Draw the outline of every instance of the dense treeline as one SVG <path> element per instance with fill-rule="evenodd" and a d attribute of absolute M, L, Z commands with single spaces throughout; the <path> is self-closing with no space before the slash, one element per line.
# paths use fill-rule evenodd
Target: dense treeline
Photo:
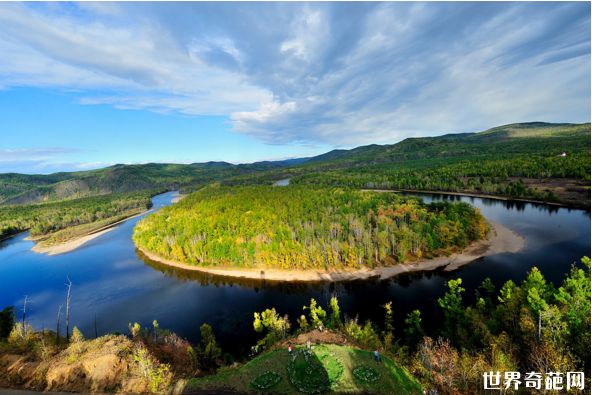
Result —
<path fill-rule="evenodd" d="M 226 162 L 213 162 L 186 164 L 166 164 L 116 165 L 98 170 L 44 175 L 0 174 L 0 204 L 26 204 L 43 201 L 71 199 L 97 195 L 155 189 L 192 191 L 214 182 L 236 185 L 270 184 L 279 179 L 293 177 L 295 182 L 358 187 L 406 188 L 404 189 L 479 192 L 550 201 L 565 200 L 565 196 L 545 186 L 526 182 L 526 186 L 520 185 L 519 178 L 538 180 L 575 180 L 580 183 L 574 187 L 584 196 L 570 196 L 570 201 L 589 200 L 590 160 L 590 124 L 552 124 L 533 122 L 502 126 L 478 133 L 453 134 L 434 137 L 409 138 L 393 145 L 371 145 L 358 147 L 351 150 L 334 150 L 315 157 L 281 161 L 234 165 Z"/>
<path fill-rule="evenodd" d="M 166 258 L 199 265 L 258 267 L 270 267 L 286 269 L 333 268 L 358 268 L 362 266 L 375 266 L 427 257 L 467 246 L 470 242 L 484 237 L 488 229 L 484 219 L 477 210 L 467 204 L 434 203 L 425 205 L 419 198 L 399 196 L 395 194 L 370 192 L 333 188 L 251 186 L 247 187 L 229 187 L 211 186 L 192 194 L 176 205 L 165 208 L 139 222 L 134 232 L 134 240 L 138 246 Z"/>
<path fill-rule="evenodd" d="M 233 165 L 221 163 L 186 164 L 156 164 L 150 163 L 139 165 L 117 165 L 101 169 L 88 171 L 45 175 L 0 174 L 0 204 L 27 204 L 39 202 L 56 201 L 103 195 L 111 193 L 124 193 L 137 191 L 162 190 L 173 190 L 182 187 L 199 187 L 215 180 L 240 173 L 232 169 Z"/>
<path fill-rule="evenodd" d="M 263 183 L 283 178 L 291 178 L 291 183 L 362 188 L 426 190 L 492 194 L 504 196 L 570 204 L 579 204 L 586 206 L 585 201 L 589 201 L 590 161 L 590 124 L 574 125 L 556 125 L 533 123 L 505 126 L 474 134 L 447 135 L 429 138 L 411 138 L 394 145 L 371 145 L 348 150 L 336 150 L 313 158 L 297 167 L 286 168 L 279 171 L 260 173 L 225 179 L 224 184 L 244 184 Z M 552 179 L 558 188 L 548 184 Z"/>
<path fill-rule="evenodd" d="M 299 333 L 318 328 L 328 328 L 342 333 L 357 345 L 391 355 L 414 374 L 426 388 L 441 394 L 465 394 L 492 393 L 483 387 L 483 372 L 500 372 L 503 384 L 504 372 L 521 372 L 521 381 L 527 372 L 539 373 L 543 382 L 539 393 L 555 392 L 545 390 L 545 375 L 558 371 L 564 378 L 561 387 L 566 388 L 565 373 L 570 372 L 589 372 L 591 359 L 590 328 L 590 258 L 582 258 L 583 265 L 574 265 L 558 289 L 547 281 L 535 266 L 519 286 L 509 279 L 500 289 L 487 277 L 476 291 L 473 303 L 468 303 L 461 279 L 449 280 L 445 294 L 437 300 L 442 320 L 438 328 L 428 332 L 422 325 L 422 313 L 418 310 L 411 311 L 406 317 L 399 317 L 391 302 L 384 304 L 384 322 L 359 322 L 354 312 L 342 312 L 337 298 L 333 297 L 325 308 L 312 299 L 309 306 L 305 306 L 300 317 L 289 317 L 271 308 L 254 314 L 253 328 L 264 335 L 253 349 L 269 348 L 279 341 L 293 336 L 292 327 Z M 395 319 L 404 322 L 403 332 L 395 333 Z M 520 393 L 512 386 L 503 393 Z M 585 388 L 589 388 L 590 379 L 586 373 Z M 568 393 L 580 393 L 574 389 Z"/>
<path fill-rule="evenodd" d="M 509 280 L 497 291 L 491 280 L 486 279 L 476 292 L 476 301 L 469 305 L 463 301 L 465 297 L 461 279 L 449 280 L 447 293 L 437 301 L 445 318 L 437 341 L 425 338 L 417 344 L 411 339 L 404 339 L 418 350 L 413 359 L 415 374 L 428 381 L 443 393 L 452 393 L 456 390 L 465 393 L 483 392 L 482 373 L 489 371 L 512 372 L 536 372 L 544 376 L 550 372 L 590 372 L 591 349 L 590 338 L 590 279 L 590 258 L 582 258 L 583 267 L 574 265 L 559 288 L 548 282 L 536 267 L 531 270 L 520 286 Z M 588 374 L 586 388 L 590 385 Z"/>
<path fill-rule="evenodd" d="M 0 206 L 0 239 L 7 236 L 29 229 L 31 236 L 38 236 L 47 235 L 62 230 L 93 223 L 107 223 L 110 219 L 124 217 L 145 210 L 150 207 L 151 203 L 150 197 L 156 193 L 155 191 L 138 192 L 90 197 L 57 202 L 45 203 L 30 205 L 6 206 Z"/>
<path fill-rule="evenodd" d="M 590 159 L 588 154 L 581 153 L 568 157 L 557 157 L 521 156 L 510 158 L 502 158 L 476 157 L 452 163 L 440 160 L 424 161 L 420 164 L 407 163 L 403 166 L 393 164 L 368 166 L 355 168 L 306 173 L 292 178 L 291 183 L 332 186 L 343 186 L 360 188 L 428 190 L 458 192 L 475 192 L 556 202 L 557 198 L 553 191 L 532 187 L 525 183 L 522 178 L 546 179 L 551 178 L 572 178 L 582 180 L 590 180 Z"/>

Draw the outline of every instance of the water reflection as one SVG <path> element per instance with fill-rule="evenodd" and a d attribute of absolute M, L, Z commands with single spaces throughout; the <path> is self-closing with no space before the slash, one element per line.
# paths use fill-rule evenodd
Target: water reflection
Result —
<path fill-rule="evenodd" d="M 396 329 L 400 332 L 404 316 L 414 309 L 421 309 L 427 332 L 439 326 L 440 319 L 436 300 L 444 294 L 446 281 L 461 276 L 467 300 L 473 298 L 474 291 L 486 277 L 490 277 L 498 288 L 507 280 L 522 281 L 531 267 L 537 266 L 548 279 L 556 285 L 560 284 L 572 263 L 578 262 L 581 256 L 590 254 L 590 212 L 521 202 L 502 201 L 475 197 L 415 194 L 427 201 L 440 200 L 466 201 L 479 208 L 488 219 L 498 222 L 518 232 L 526 238 L 526 248 L 518 254 L 501 254 L 483 258 L 453 272 L 439 271 L 407 274 L 386 280 L 371 279 L 333 283 L 291 283 L 229 278 L 169 267 L 149 260 L 137 253 L 131 239 L 133 229 L 139 218 L 132 219 L 70 253 L 53 256 L 39 255 L 30 251 L 33 242 L 25 240 L 26 233 L 0 243 L 0 307 L 8 305 L 21 306 L 25 294 L 30 298 L 30 321 L 36 327 L 54 327 L 57 307 L 65 301 L 64 279 L 68 276 L 73 280 L 72 323 L 87 333 L 93 333 L 95 312 L 100 334 L 112 331 L 127 332 L 127 323 L 136 321 L 149 326 L 155 318 L 164 327 L 192 340 L 197 340 L 200 323 L 207 322 L 212 325 L 224 349 L 236 355 L 246 354 L 258 335 L 252 330 L 253 312 L 272 307 L 296 320 L 303 312 L 302 308 L 313 297 L 326 304 L 332 295 L 339 295 L 343 312 L 347 315 L 382 322 L 383 315 L 382 304 L 392 300 L 396 310 Z M 171 192 L 154 198 L 154 207 L 169 205 L 174 196 Z"/>
<path fill-rule="evenodd" d="M 474 205 L 478 201 L 480 205 L 487 206 L 502 206 L 507 209 L 521 212 L 525 211 L 527 207 L 536 209 L 547 212 L 551 214 L 559 212 L 560 209 L 564 209 L 569 212 L 574 209 L 568 208 L 564 208 L 558 205 L 546 204 L 516 200 L 507 200 L 482 197 L 467 196 L 444 194 L 430 194 L 410 192 L 403 192 L 404 195 L 415 196 L 421 197 L 425 202 L 436 201 L 464 201 Z M 588 209 L 586 214 L 590 215 L 590 211 Z M 584 211 L 582 210 L 576 209 L 579 211 Z"/>

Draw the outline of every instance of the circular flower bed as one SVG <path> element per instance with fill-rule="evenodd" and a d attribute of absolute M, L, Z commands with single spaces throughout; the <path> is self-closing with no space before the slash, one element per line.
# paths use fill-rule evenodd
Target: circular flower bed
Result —
<path fill-rule="evenodd" d="M 370 383 L 375 381 L 380 378 L 380 373 L 373 368 L 366 366 L 361 366 L 353 369 L 353 375 L 358 379 L 363 382 Z"/>
<path fill-rule="evenodd" d="M 325 366 L 326 362 L 321 362 L 315 354 L 311 350 L 305 349 L 299 349 L 294 351 L 288 363 L 287 370 L 290 383 L 300 392 L 310 394 L 315 394 L 325 392 L 331 390 L 331 380 Z"/>
<path fill-rule="evenodd" d="M 255 388 L 261 390 L 265 390 L 270 388 L 274 386 L 281 381 L 281 377 L 278 373 L 271 371 L 266 371 L 251 381 L 251 385 Z"/>

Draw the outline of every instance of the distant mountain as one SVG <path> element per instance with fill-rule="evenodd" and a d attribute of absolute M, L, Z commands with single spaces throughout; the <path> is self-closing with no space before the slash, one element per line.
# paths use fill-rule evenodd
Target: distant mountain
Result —
<path fill-rule="evenodd" d="M 307 158 L 285 160 L 258 162 L 250 164 L 235 165 L 227 162 L 210 162 L 186 164 L 170 164 L 154 163 L 129 165 L 119 164 L 104 168 L 90 171 L 57 173 L 48 175 L 32 175 L 12 173 L 0 174 L 0 204 L 24 204 L 75 198 L 121 192 L 155 189 L 161 189 L 196 188 L 207 183 L 233 176 L 268 170 L 276 169 L 304 162 Z"/>
<path fill-rule="evenodd" d="M 65 172 L 46 175 L 31 175 L 11 173 L 0 174 L 0 204 L 21 204 L 131 191 L 154 189 L 195 189 L 210 182 L 241 178 L 247 183 L 266 182 L 311 170 L 318 171 L 353 168 L 384 164 L 398 164 L 417 167 L 435 166 L 437 161 L 455 161 L 483 156 L 501 157 L 526 154 L 557 155 L 563 152 L 590 152 L 590 123 L 580 124 L 531 122 L 505 125 L 477 133 L 448 134 L 434 137 L 409 138 L 392 145 L 367 145 L 348 150 L 338 149 L 310 158 L 301 158 L 276 161 L 265 161 L 236 165 L 223 161 L 186 164 L 153 163 L 132 165 L 119 164 L 101 169 L 81 172 Z"/>
<path fill-rule="evenodd" d="M 309 166 L 334 168 L 338 167 L 414 161 L 441 158 L 456 158 L 460 159 L 477 155 L 503 155 L 536 153 L 541 154 L 560 153 L 564 151 L 589 150 L 590 142 L 590 123 L 578 124 L 555 124 L 538 122 L 512 124 L 497 127 L 478 133 L 469 133 L 449 134 L 433 137 L 409 138 L 392 145 L 370 145 L 358 147 L 350 150 L 335 150 L 312 158 L 303 165 Z"/>

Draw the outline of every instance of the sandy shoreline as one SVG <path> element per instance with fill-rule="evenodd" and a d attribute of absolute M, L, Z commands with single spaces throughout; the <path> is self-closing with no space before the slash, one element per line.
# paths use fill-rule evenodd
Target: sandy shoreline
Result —
<path fill-rule="evenodd" d="M 118 225 L 126 221 L 153 211 L 154 209 L 152 208 L 128 217 L 93 231 L 86 235 L 61 243 L 50 246 L 41 246 L 37 243 L 30 249 L 33 251 L 39 253 L 44 253 L 50 255 L 55 255 L 69 252 L 74 250 L 91 240 L 92 240 L 108 232 Z M 172 199 L 171 203 L 175 203 L 181 200 L 187 196 L 187 194 L 178 194 Z M 28 240 L 37 241 L 36 239 L 27 237 Z"/>
<path fill-rule="evenodd" d="M 112 230 L 116 226 L 128 220 L 145 214 L 153 210 L 147 210 L 128 217 L 98 229 L 88 234 L 65 242 L 50 246 L 43 246 L 36 244 L 30 249 L 33 251 L 39 253 L 44 253 L 50 255 L 56 255 L 72 251 L 86 243 Z"/>
<path fill-rule="evenodd" d="M 180 201 L 187 196 L 189 195 L 185 194 L 178 194 L 178 195 L 174 197 L 171 201 L 172 203 L 176 203 Z"/>
<path fill-rule="evenodd" d="M 406 264 L 370 269 L 362 269 L 350 271 L 330 271 L 310 270 L 304 271 L 269 269 L 265 268 L 260 269 L 211 268 L 197 266 L 163 258 L 155 254 L 138 247 L 139 251 L 149 259 L 170 266 L 192 271 L 196 271 L 223 276 L 262 280 L 281 281 L 300 281 L 304 282 L 317 281 L 339 281 L 365 279 L 376 277 L 383 279 L 393 277 L 399 274 L 434 270 L 443 267 L 447 271 L 454 270 L 475 260 L 482 257 L 507 252 L 514 253 L 523 249 L 525 244 L 524 238 L 501 224 L 490 222 L 492 228 L 488 238 L 474 242 L 462 252 L 427 260 Z"/>

